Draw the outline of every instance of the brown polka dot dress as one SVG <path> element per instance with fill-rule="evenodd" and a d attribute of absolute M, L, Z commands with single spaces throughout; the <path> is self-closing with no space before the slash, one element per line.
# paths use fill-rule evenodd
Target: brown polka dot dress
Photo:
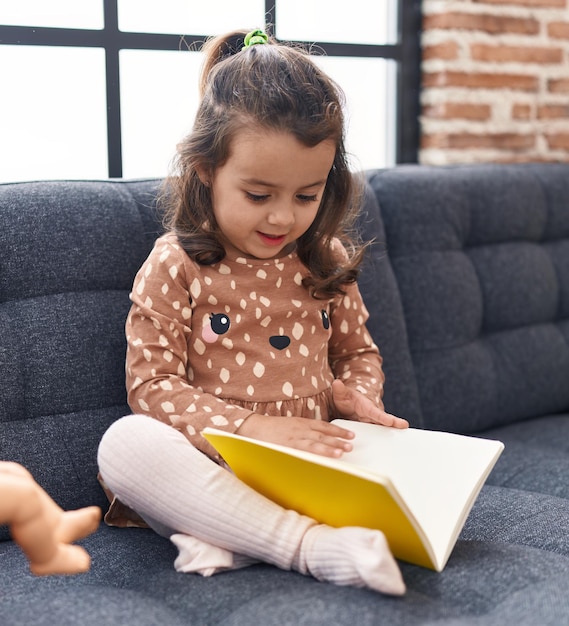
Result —
<path fill-rule="evenodd" d="M 207 425 L 234 432 L 250 414 L 255 413 L 329 420 L 335 417 L 330 388 L 335 377 L 368 396 L 380 407 L 384 381 L 379 353 L 365 326 L 368 315 L 356 284 L 348 286 L 346 295 L 324 300 L 312 298 L 301 282 L 309 272 L 294 253 L 279 259 L 264 260 L 226 257 L 222 262 L 209 266 L 200 266 L 189 258 L 172 234 L 160 238 L 136 277 L 131 295 L 132 305 L 127 321 L 127 385 L 129 405 L 133 411 L 154 417 L 182 431 L 193 445 L 218 462 L 218 456 L 200 433 Z"/>

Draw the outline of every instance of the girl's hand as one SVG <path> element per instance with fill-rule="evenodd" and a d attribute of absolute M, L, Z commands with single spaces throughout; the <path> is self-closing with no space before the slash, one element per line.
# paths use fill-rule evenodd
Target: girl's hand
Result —
<path fill-rule="evenodd" d="M 350 431 L 323 421 L 298 417 L 269 416 L 256 414 L 252 414 L 243 423 L 237 431 L 240 435 L 305 451 L 325 456 L 338 458 L 345 452 L 351 451 L 352 445 L 348 440 L 354 439 L 354 433 Z"/>
<path fill-rule="evenodd" d="M 342 418 L 356 421 L 379 424 L 399 428 L 406 428 L 410 425 L 406 420 L 387 413 L 378 407 L 368 398 L 356 390 L 346 386 L 341 380 L 335 379 L 332 384 L 333 401 L 338 412 Z"/>

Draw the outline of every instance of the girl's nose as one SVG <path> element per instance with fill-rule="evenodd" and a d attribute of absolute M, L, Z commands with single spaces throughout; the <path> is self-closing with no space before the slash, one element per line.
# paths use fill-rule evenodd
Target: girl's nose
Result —
<path fill-rule="evenodd" d="M 295 220 L 294 215 L 294 211 L 291 206 L 286 204 L 283 204 L 277 207 L 273 207 L 269 214 L 267 219 L 269 223 L 273 225 L 283 226 L 287 227 L 293 225 Z"/>

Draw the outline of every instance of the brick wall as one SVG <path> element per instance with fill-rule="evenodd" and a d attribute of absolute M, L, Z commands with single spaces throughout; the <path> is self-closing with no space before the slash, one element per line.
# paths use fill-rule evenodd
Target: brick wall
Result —
<path fill-rule="evenodd" d="M 423 0 L 423 76 L 420 162 L 427 164 L 478 162 L 569 161 L 569 0 Z"/>

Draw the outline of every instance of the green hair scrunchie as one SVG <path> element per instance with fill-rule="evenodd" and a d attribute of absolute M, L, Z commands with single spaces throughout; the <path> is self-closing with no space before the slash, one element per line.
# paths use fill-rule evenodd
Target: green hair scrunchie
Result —
<path fill-rule="evenodd" d="M 268 40 L 268 36 L 262 29 L 257 29 L 250 32 L 245 36 L 244 41 L 244 45 L 241 50 L 244 50 L 252 46 L 257 45 L 266 44 Z"/>

